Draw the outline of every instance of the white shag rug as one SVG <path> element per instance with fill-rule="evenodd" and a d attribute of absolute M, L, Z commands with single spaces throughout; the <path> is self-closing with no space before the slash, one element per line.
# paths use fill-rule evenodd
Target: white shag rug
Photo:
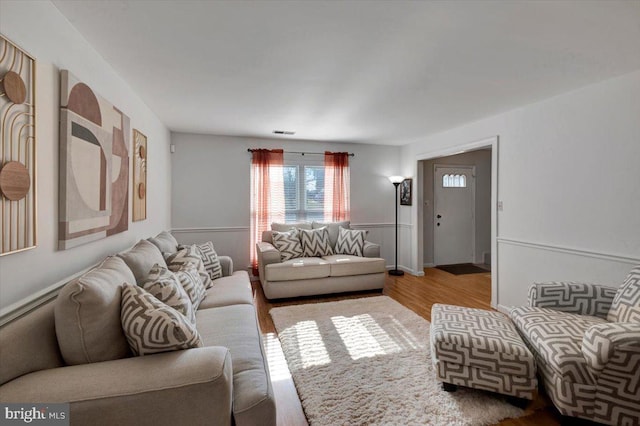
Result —
<path fill-rule="evenodd" d="M 276 327 L 287 362 L 309 423 L 314 425 L 487 425 L 496 423 L 505 418 L 521 416 L 524 412 L 494 395 L 475 390 L 460 388 L 454 393 L 446 393 L 436 380 L 429 347 L 430 323 L 386 295 L 333 302 L 273 308 L 270 312 Z"/>

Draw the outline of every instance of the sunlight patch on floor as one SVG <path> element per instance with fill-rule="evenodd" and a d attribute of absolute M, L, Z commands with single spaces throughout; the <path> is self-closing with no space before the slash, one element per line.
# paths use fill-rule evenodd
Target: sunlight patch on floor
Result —
<path fill-rule="evenodd" d="M 298 350 L 300 357 L 301 368 L 306 368 L 323 365 L 330 363 L 331 359 L 324 343 L 317 325 L 315 321 L 301 321 L 294 326 L 298 345 Z"/>
<path fill-rule="evenodd" d="M 264 346 L 267 358 L 271 380 L 274 382 L 291 379 L 291 375 L 279 340 L 275 333 L 265 333 L 263 337 Z"/>
<path fill-rule="evenodd" d="M 350 317 L 339 316 L 331 318 L 332 323 L 340 336 L 349 354 L 353 360 L 400 352 L 402 349 L 377 323 L 369 314 Z"/>

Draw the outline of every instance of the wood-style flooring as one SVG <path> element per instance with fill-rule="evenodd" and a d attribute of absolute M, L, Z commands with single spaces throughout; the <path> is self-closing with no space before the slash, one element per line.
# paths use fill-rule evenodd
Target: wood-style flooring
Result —
<path fill-rule="evenodd" d="M 470 274 L 457 276 L 434 268 L 426 268 L 424 277 L 418 277 L 406 274 L 401 277 L 388 276 L 382 293 L 394 299 L 426 319 L 430 321 L 431 307 L 434 303 L 452 304 L 476 308 L 490 309 L 491 275 L 487 273 Z M 307 423 L 295 387 L 288 370 L 269 311 L 273 307 L 299 304 L 324 302 L 381 295 L 380 291 L 352 293 L 330 296 L 301 298 L 271 302 L 266 299 L 259 282 L 253 282 L 254 297 L 261 330 L 264 336 L 276 401 L 278 426 L 307 425 Z M 561 417 L 544 394 L 540 394 L 528 407 L 525 416 L 517 419 L 507 419 L 501 422 L 501 426 L 546 425 L 552 426 L 561 424 Z"/>

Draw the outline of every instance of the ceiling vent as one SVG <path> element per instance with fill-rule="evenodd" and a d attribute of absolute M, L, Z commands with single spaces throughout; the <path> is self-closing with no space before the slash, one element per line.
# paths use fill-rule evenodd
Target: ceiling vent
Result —
<path fill-rule="evenodd" d="M 273 134 L 284 135 L 294 135 L 295 131 L 276 130 L 273 130 Z"/>

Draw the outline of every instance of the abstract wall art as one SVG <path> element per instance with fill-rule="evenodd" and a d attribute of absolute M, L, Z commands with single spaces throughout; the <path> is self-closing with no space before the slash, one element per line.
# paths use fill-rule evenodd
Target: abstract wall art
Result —
<path fill-rule="evenodd" d="M 0 212 L 0 256 L 33 248 L 37 245 L 36 167 L 35 59 L 0 34 L 0 197 L 1 201 Z"/>
<path fill-rule="evenodd" d="M 147 208 L 146 210 L 147 198 L 147 137 L 135 128 L 133 131 L 133 140 L 134 148 L 133 153 L 134 157 L 133 166 L 133 208 L 132 221 L 138 221 L 147 219 Z"/>
<path fill-rule="evenodd" d="M 61 70 L 60 146 L 59 249 L 63 250 L 110 236 L 127 230 L 129 218 L 128 211 L 130 121 L 128 116 L 98 95 L 86 84 L 80 81 L 67 70 Z"/>

